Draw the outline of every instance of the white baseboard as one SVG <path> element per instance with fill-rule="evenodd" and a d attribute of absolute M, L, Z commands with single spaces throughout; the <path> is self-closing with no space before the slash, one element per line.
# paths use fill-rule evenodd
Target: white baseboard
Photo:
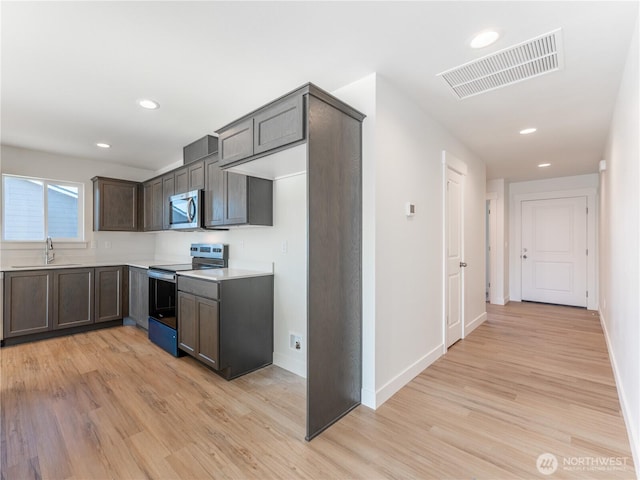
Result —
<path fill-rule="evenodd" d="M 504 305 L 508 304 L 510 300 L 508 295 L 505 297 L 497 297 L 489 303 L 499 305 Z"/>
<path fill-rule="evenodd" d="M 368 389 L 363 388 L 361 391 L 361 403 L 366 406 L 370 408 L 375 409 L 376 407 L 376 398 L 375 391 Z"/>
<path fill-rule="evenodd" d="M 373 406 L 369 405 L 372 408 L 376 409 L 393 396 L 393 395 L 430 365 L 442 355 L 443 348 L 442 343 L 407 368 L 375 392 L 375 401 Z"/>
<path fill-rule="evenodd" d="M 291 357 L 278 352 L 274 352 L 273 357 L 273 364 L 278 366 L 303 378 L 306 378 L 307 371 L 305 362 Z"/>
<path fill-rule="evenodd" d="M 464 330 L 465 337 L 469 335 L 470 333 L 487 320 L 487 314 L 488 313 L 484 312 L 481 314 L 472 321 L 467 325 L 465 327 L 465 332 Z"/>
<path fill-rule="evenodd" d="M 629 403 L 627 402 L 623 384 L 620 377 L 615 356 L 611 347 L 610 339 L 602 311 L 599 309 L 600 322 L 602 327 L 613 372 L 620 402 L 623 416 L 628 434 L 636 472 L 636 478 L 640 478 L 640 432 L 636 431 L 635 427 L 631 421 L 632 416 L 629 410 Z"/>

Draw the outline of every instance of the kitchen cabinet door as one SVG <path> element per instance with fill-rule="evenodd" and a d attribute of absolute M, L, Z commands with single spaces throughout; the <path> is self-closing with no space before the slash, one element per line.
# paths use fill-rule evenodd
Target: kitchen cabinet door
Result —
<path fill-rule="evenodd" d="M 162 230 L 163 224 L 163 178 L 159 177 L 148 181 L 143 184 L 143 192 L 144 214 L 143 227 L 144 231 L 155 231 Z"/>
<path fill-rule="evenodd" d="M 149 295 L 149 280 L 146 269 L 133 267 L 129 267 L 129 315 L 141 328 L 148 329 Z"/>
<path fill-rule="evenodd" d="M 283 99 L 270 106 L 254 116 L 254 154 L 258 154 L 304 139 L 304 122 L 303 95 L 300 94 L 293 97 Z"/>
<path fill-rule="evenodd" d="M 175 194 L 175 176 L 173 172 L 162 177 L 163 186 L 162 189 L 162 202 L 163 220 L 162 229 L 166 230 L 170 229 L 170 210 L 169 206 L 170 197 Z"/>
<path fill-rule="evenodd" d="M 80 269 L 62 269 L 53 271 L 53 329 L 61 329 L 94 323 L 94 311 L 93 307 L 94 291 L 94 268 L 82 268 Z"/>
<path fill-rule="evenodd" d="M 205 188 L 205 178 L 204 161 L 198 161 L 191 164 L 187 167 L 189 182 L 189 191 L 197 190 L 201 190 Z"/>
<path fill-rule="evenodd" d="M 153 222 L 153 206 L 152 183 L 150 182 L 145 182 L 143 185 L 143 231 L 152 231 Z"/>
<path fill-rule="evenodd" d="M 217 157 L 205 161 L 205 177 L 206 181 L 204 199 L 205 204 L 204 207 L 204 223 L 206 227 L 212 227 L 224 225 L 224 175 L 218 164 L 218 158 Z"/>
<path fill-rule="evenodd" d="M 226 129 L 219 131 L 219 147 L 220 165 L 224 166 L 245 158 L 251 157 L 254 153 L 253 148 L 254 137 L 253 128 L 253 119 L 249 118 Z"/>
<path fill-rule="evenodd" d="M 219 369 L 219 304 L 217 301 L 196 297 L 197 306 L 198 332 L 198 341 L 197 358 L 206 364 L 216 369 Z"/>
<path fill-rule="evenodd" d="M 163 226 L 163 178 L 158 178 L 152 182 L 152 195 L 153 199 L 152 210 L 152 230 L 156 231 L 158 230 L 162 230 Z"/>
<path fill-rule="evenodd" d="M 51 330 L 53 271 L 42 271 L 16 272 L 6 272 L 4 280 L 4 295 L 3 332 L 5 338 L 44 332 Z"/>
<path fill-rule="evenodd" d="M 197 328 L 198 324 L 197 317 L 197 312 L 196 297 L 191 294 L 183 292 L 178 292 L 178 310 L 177 314 L 178 328 L 178 342 L 179 348 L 193 356 L 197 355 L 197 349 L 198 345 L 197 338 Z"/>
<path fill-rule="evenodd" d="M 224 225 L 239 225 L 247 223 L 247 176 L 235 173 L 227 172 L 223 172 L 225 177 L 224 184 L 224 198 L 225 202 L 224 215 Z"/>
<path fill-rule="evenodd" d="M 123 267 L 105 267 L 95 268 L 95 323 L 103 322 L 122 319 L 123 310 L 122 303 Z"/>
<path fill-rule="evenodd" d="M 101 177 L 93 177 L 94 206 L 94 231 L 139 231 L 140 188 L 138 182 Z"/>
<path fill-rule="evenodd" d="M 174 171 L 175 179 L 175 194 L 185 193 L 189 191 L 189 177 L 188 166 L 184 166 Z"/>

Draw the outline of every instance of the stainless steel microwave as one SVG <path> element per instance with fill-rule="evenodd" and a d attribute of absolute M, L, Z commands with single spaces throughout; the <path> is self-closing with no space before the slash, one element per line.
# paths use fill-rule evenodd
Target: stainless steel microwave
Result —
<path fill-rule="evenodd" d="M 169 216 L 171 229 L 194 230 L 202 229 L 202 218 L 203 214 L 202 209 L 203 191 L 199 190 L 195 190 L 186 193 L 174 195 L 169 198 Z"/>

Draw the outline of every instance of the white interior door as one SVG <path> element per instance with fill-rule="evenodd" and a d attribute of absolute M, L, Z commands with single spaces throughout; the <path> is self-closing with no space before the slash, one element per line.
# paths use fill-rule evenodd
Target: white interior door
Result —
<path fill-rule="evenodd" d="M 521 202 L 522 214 L 522 249 L 521 253 L 522 291 L 522 300 L 587 307 L 587 196 L 566 198 L 528 201 Z"/>
<path fill-rule="evenodd" d="M 463 310 L 462 306 L 463 296 L 462 266 L 463 262 L 463 176 L 447 167 L 445 212 L 446 218 L 445 237 L 446 253 L 446 277 L 445 300 L 446 332 L 446 344 L 447 348 L 462 337 L 463 317 Z"/>

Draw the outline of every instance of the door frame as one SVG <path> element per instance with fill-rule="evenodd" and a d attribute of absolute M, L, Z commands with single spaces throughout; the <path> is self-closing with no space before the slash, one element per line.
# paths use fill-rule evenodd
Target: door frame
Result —
<path fill-rule="evenodd" d="M 486 266 L 489 272 L 489 283 L 490 281 L 489 300 L 489 304 L 499 304 L 498 293 L 496 288 L 498 275 L 497 266 L 497 254 L 498 249 L 497 242 L 497 203 L 498 195 L 496 192 L 486 193 L 486 199 L 489 203 L 489 207 L 490 213 L 488 221 L 488 229 L 487 236 L 489 239 L 489 243 L 484 247 L 487 249 L 491 247 L 489 254 L 489 265 Z"/>
<path fill-rule="evenodd" d="M 448 273 L 446 244 L 447 245 L 447 210 L 448 205 L 447 198 L 447 170 L 450 169 L 456 172 L 462 176 L 461 211 L 461 256 L 464 260 L 465 252 L 464 246 L 465 244 L 465 180 L 468 170 L 467 165 L 449 152 L 443 149 L 442 154 L 442 223 L 442 265 L 443 271 L 442 282 L 442 325 L 443 331 L 442 335 L 443 349 L 443 355 L 448 351 L 447 342 L 447 277 Z M 464 269 L 461 269 L 460 311 L 461 313 L 461 339 L 465 339 L 465 274 Z"/>
<path fill-rule="evenodd" d="M 598 287 L 596 271 L 597 259 L 597 188 L 581 188 L 580 189 L 564 190 L 521 194 L 513 195 L 511 199 L 510 211 L 512 220 L 511 225 L 511 234 L 510 263 L 511 267 L 510 296 L 511 301 L 522 301 L 522 291 L 521 284 L 522 272 L 520 260 L 520 254 L 522 247 L 522 223 L 521 210 L 523 201 L 536 200 L 545 200 L 567 198 L 582 196 L 587 197 L 587 246 L 589 253 L 587 257 L 587 289 L 589 293 L 587 299 L 587 310 L 598 310 Z"/>

